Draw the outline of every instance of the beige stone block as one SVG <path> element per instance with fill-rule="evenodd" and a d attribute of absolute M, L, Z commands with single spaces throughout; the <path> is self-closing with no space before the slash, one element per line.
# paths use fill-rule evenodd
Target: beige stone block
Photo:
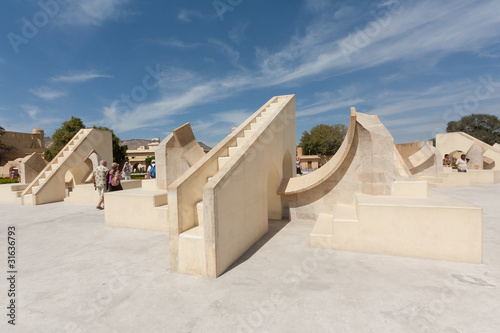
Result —
<path fill-rule="evenodd" d="M 107 226 L 169 232 L 168 215 L 168 211 L 167 207 L 161 207 L 167 205 L 168 197 L 166 191 L 146 191 L 140 188 L 128 190 L 111 192 L 105 194 L 105 223 Z"/>
<path fill-rule="evenodd" d="M 397 180 L 392 183 L 392 195 L 396 197 L 405 197 L 426 198 L 427 196 L 427 182 L 419 180 L 413 180 L 407 179 L 409 180 Z"/>

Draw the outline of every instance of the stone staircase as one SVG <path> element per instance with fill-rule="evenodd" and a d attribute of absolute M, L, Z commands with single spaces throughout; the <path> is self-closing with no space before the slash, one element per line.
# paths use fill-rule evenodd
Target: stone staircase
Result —
<path fill-rule="evenodd" d="M 194 226 L 179 233 L 178 240 L 178 253 L 179 271 L 193 274 L 206 275 L 206 269 L 205 238 L 204 215 L 207 207 L 203 200 L 195 202 L 193 209 L 194 213 L 194 221 L 187 223 L 179 222 L 181 224 Z M 226 167 L 231 160 L 236 156 L 249 140 L 255 137 L 263 124 L 272 116 L 276 114 L 283 108 L 283 104 L 277 99 L 272 102 L 255 117 L 245 128 L 241 130 L 241 136 L 237 137 L 233 144 L 227 146 L 223 146 L 219 152 L 210 152 L 214 154 L 220 153 L 217 159 L 216 167 L 210 166 L 205 166 L 210 171 L 207 171 L 205 181 L 197 182 L 198 191 L 202 193 L 204 187 L 218 172 Z"/>
<path fill-rule="evenodd" d="M 471 183 L 469 175 L 465 173 L 451 172 L 441 172 L 434 176 L 419 176 L 418 179 L 424 180 L 428 182 L 428 187 L 437 188 L 444 188 L 463 187 L 467 187 L 471 185 Z"/>
<path fill-rule="evenodd" d="M 26 184 L 2 184 L 4 185 L 0 185 L 0 202 L 5 203 L 21 203 L 21 195 L 22 193 L 28 185 Z"/>
<path fill-rule="evenodd" d="M 98 146 L 104 146 L 112 153 L 111 146 L 111 142 L 107 142 L 107 137 L 111 138 L 111 132 L 97 129 L 81 129 L 69 142 L 25 189 L 21 196 L 23 205 L 34 205 L 64 200 L 66 194 L 64 185 L 66 172 L 73 168 L 78 169 L 83 179 L 90 172 L 89 168 L 84 164 L 91 152 L 95 152 Z M 106 148 L 103 148 L 100 156 L 108 158 L 103 152 Z M 104 143 L 108 143 L 108 147 Z M 86 169 L 86 171 L 81 170 Z"/>

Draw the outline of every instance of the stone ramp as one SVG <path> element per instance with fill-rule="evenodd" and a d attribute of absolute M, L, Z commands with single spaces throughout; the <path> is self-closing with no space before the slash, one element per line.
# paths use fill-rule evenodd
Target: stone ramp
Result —
<path fill-rule="evenodd" d="M 66 195 L 65 186 L 66 173 L 70 170 L 75 185 L 83 183 L 88 177 L 93 169 L 91 158 L 91 154 L 97 154 L 100 158 L 108 161 L 112 161 L 112 143 L 111 139 L 112 135 L 110 131 L 93 128 L 91 129 L 81 129 L 41 172 L 37 176 L 22 193 L 22 203 L 25 205 L 35 205 L 59 201 L 63 201 Z"/>
<path fill-rule="evenodd" d="M 171 269 L 180 272 L 214 277 L 218 276 L 252 245 L 267 232 L 268 218 L 281 219 L 282 205 L 280 198 L 276 192 L 285 171 L 289 177 L 295 172 L 292 158 L 295 154 L 295 101 L 293 95 L 275 96 L 245 121 L 169 187 L 170 247 Z"/>

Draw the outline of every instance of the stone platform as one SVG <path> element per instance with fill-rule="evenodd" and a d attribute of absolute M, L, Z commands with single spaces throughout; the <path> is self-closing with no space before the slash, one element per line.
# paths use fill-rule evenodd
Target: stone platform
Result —
<path fill-rule="evenodd" d="M 56 203 L 36 206 L 0 204 L 0 246 L 6 250 L 7 225 L 16 225 L 18 283 L 16 328 L 7 324 L 6 316 L 0 323 L 1 332 L 258 332 L 343 332 L 348 333 L 371 332 L 471 332 L 496 333 L 500 324 L 500 221 L 500 206 L 497 199 L 500 195 L 500 184 L 490 185 L 473 185 L 467 188 L 436 190 L 483 208 L 483 264 L 474 264 L 370 254 L 312 248 L 308 244 L 313 222 L 297 220 L 287 221 L 270 221 L 269 232 L 216 280 L 169 271 L 169 240 L 168 233 L 108 227 L 104 224 L 104 212 L 96 210 L 94 205 Z M 0 282 L 0 302 L 7 306 L 7 281 L 4 277 Z"/>

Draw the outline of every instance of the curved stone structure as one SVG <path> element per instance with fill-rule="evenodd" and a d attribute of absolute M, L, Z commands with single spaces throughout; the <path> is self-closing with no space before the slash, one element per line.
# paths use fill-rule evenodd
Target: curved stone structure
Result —
<path fill-rule="evenodd" d="M 351 148 L 352 148 L 355 135 L 356 125 L 356 111 L 353 106 L 351 109 L 350 121 L 347 134 L 341 146 L 333 157 L 321 168 L 313 172 L 301 177 L 289 178 L 283 180 L 278 190 L 278 194 L 283 195 L 290 195 L 304 192 L 321 184 L 329 178 L 334 177 L 335 179 L 335 174 L 346 172 L 342 167 L 345 162 Z"/>

